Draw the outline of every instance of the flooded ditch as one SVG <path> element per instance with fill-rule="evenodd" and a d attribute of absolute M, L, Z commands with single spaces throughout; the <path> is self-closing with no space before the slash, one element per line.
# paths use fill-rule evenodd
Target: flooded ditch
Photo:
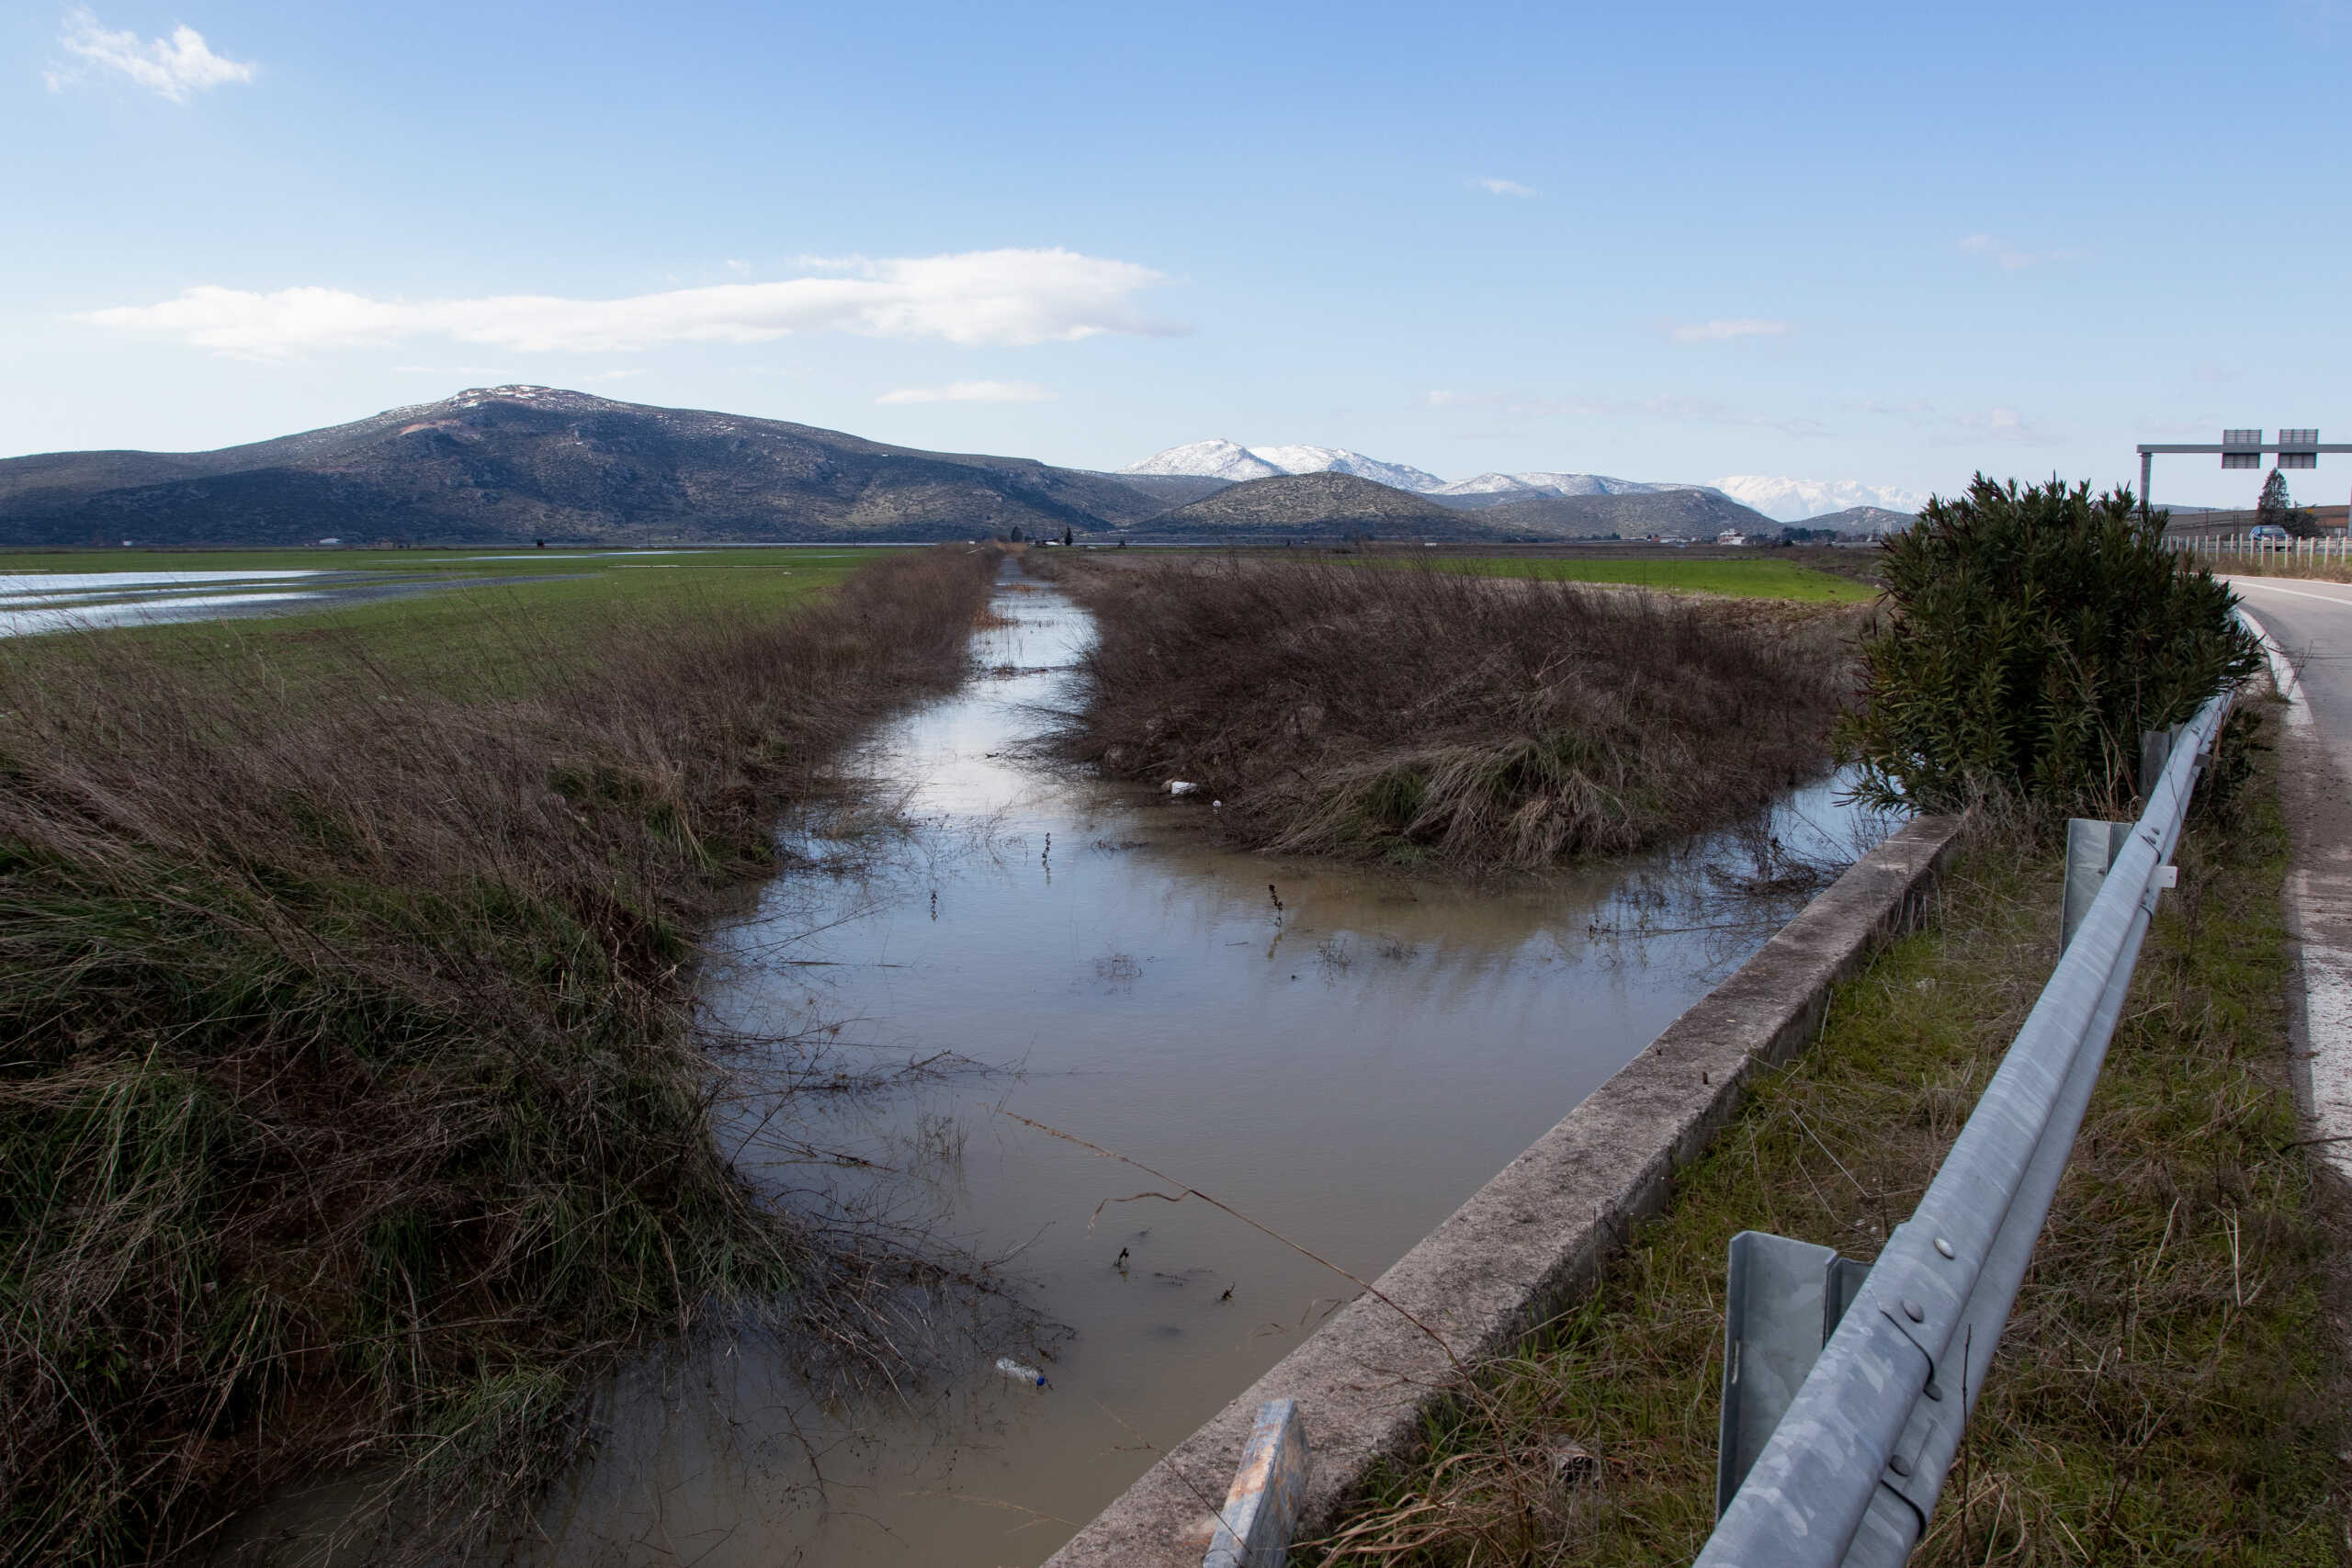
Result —
<path fill-rule="evenodd" d="M 1382 1270 L 1769 936 L 1804 891 L 1727 894 L 1707 865 L 1741 858 L 1736 838 L 1548 878 L 1485 886 L 1236 853 L 1215 843 L 1211 803 L 1107 784 L 1037 759 L 1048 710 L 1068 706 L 1091 621 L 1055 588 L 1013 578 L 1001 583 L 966 686 L 876 735 L 853 765 L 899 807 L 893 829 L 797 824 L 787 841 L 820 869 L 777 879 L 726 933 L 704 1002 L 720 1034 L 776 1041 L 798 1068 L 811 1044 L 848 1074 L 927 1066 L 889 1093 L 791 1096 L 788 1124 L 755 1095 L 730 1104 L 721 1128 L 739 1166 L 762 1186 L 840 1213 L 881 1213 L 983 1259 L 1023 1312 L 953 1313 L 897 1387 L 852 1395 L 811 1390 L 795 1351 L 755 1333 L 727 1334 L 635 1367 L 597 1401 L 597 1454 L 549 1498 L 529 1561 L 568 1564 L 992 1565 L 1039 1562 L 1152 1461 L 1296 1344 L 1355 1288 L 1329 1269 L 1204 1202 L 1143 1196 L 1172 1186 L 1031 1124 L 1040 1123 L 1168 1173 L 1365 1279 Z M 1870 837 L 1819 785 L 1785 803 L 1757 830 L 1842 862 Z M 996 1371 L 998 1356 L 1044 1371 L 1043 1390 Z"/>

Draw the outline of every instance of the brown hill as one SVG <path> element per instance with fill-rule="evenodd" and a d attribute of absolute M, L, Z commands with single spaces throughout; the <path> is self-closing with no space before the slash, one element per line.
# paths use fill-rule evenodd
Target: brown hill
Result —
<path fill-rule="evenodd" d="M 1487 532 L 1484 524 L 1417 495 L 1360 477 L 1332 472 L 1272 477 L 1236 483 L 1149 520 L 1138 532 L 1150 534 L 1315 535 L 1346 534 L 1376 536 L 1462 536 Z"/>
<path fill-rule="evenodd" d="M 1100 533 L 1164 512 L 1170 500 L 1105 476 L 1018 458 L 922 452 L 786 422 L 625 403 L 559 389 L 511 386 L 470 390 L 435 403 L 394 410 L 345 424 L 213 452 L 162 454 L 120 451 L 51 454 L 0 460 L 0 545 L 74 545 L 133 537 L 142 544 L 296 544 L 331 534 L 355 540 L 471 544 L 544 538 L 565 542 L 964 537 L 996 531 Z"/>
<path fill-rule="evenodd" d="M 1756 511 L 1711 490 L 1679 490 L 1657 491 L 1551 498 L 1517 502 L 1491 507 L 1475 514 L 1479 526 L 1498 533 L 1546 537 L 1641 537 L 1656 534 L 1710 539 L 1726 528 L 1777 537 L 1781 525 Z"/>

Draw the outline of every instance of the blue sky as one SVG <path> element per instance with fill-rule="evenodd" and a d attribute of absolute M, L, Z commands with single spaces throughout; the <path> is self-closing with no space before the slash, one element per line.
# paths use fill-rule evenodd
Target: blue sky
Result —
<path fill-rule="evenodd" d="M 90 446 L 200 447 L 268 436 L 510 379 L 790 419 L 925 447 L 1014 453 L 1107 468 L 1204 436 L 1349 446 L 1458 479 L 1485 469 L 1585 469 L 1660 480 L 1755 474 L 1948 491 L 1971 473 L 2132 478 L 2136 440 L 2214 440 L 2222 424 L 2311 423 L 2349 438 L 2346 77 L 2352 69 L 2352 4 L 2306 0 L 2217 6 L 856 6 L 529 4 L 284 6 L 220 0 L 32 4 L 0 16 L 2 453 Z M 2245 503 L 2258 478 L 2182 458 L 2158 468 L 2157 499 Z M 2343 500 L 2352 464 L 2296 477 L 2299 500 Z"/>

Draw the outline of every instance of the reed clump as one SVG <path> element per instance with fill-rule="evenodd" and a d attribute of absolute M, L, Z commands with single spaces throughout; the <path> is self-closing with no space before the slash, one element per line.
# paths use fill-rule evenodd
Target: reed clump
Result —
<path fill-rule="evenodd" d="M 1419 568 L 1215 559 L 1120 570 L 1077 562 L 1064 579 L 1098 615 L 1101 640 L 1084 663 L 1085 704 L 1065 738 L 1071 754 L 1122 777 L 1193 781 L 1217 800 L 1226 830 L 1251 847 L 1414 863 L 1531 870 L 1576 856 L 1613 854 L 1741 817 L 1826 764 L 1829 727 L 1851 690 L 1849 644 L 1862 611 L 1752 601 L 1686 598 L 1548 581 L 1507 581 Z"/>
<path fill-rule="evenodd" d="M 715 1305 L 786 1293 L 818 1314 L 843 1267 L 746 1189 L 714 1147 L 707 1117 L 714 1077 L 694 1041 L 687 988 L 700 931 L 728 886 L 771 869 L 774 809 L 820 786 L 832 748 L 897 703 L 953 682 L 995 558 L 959 547 L 887 558 L 790 614 L 679 603 L 623 612 L 558 656 L 485 630 L 476 694 L 328 640 L 291 676 L 266 630 L 203 647 L 106 635 L 25 640 L 0 654 L 0 1557 L 20 1564 L 166 1561 L 211 1548 L 223 1519 L 277 1482 L 344 1470 L 378 1476 L 408 1555 L 455 1557 L 564 1461 L 582 1382 L 651 1334 L 684 1329 Z"/>

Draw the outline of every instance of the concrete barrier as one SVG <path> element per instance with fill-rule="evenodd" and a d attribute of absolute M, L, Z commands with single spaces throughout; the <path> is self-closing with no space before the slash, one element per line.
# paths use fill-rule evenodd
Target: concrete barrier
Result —
<path fill-rule="evenodd" d="M 1753 1073 L 1788 1061 L 1818 1033 L 1831 986 L 1855 973 L 1881 944 L 1917 924 L 1960 827 L 1956 818 L 1915 819 L 1853 866 L 1757 953 L 1489 1182 L 1374 1282 L 1388 1303 L 1361 1295 L 1201 1428 L 1171 1450 L 1050 1559 L 1046 1568 L 1198 1568 L 1255 1416 L 1268 1400 L 1294 1399 L 1314 1455 L 1298 1536 L 1322 1534 L 1380 1461 L 1410 1455 L 1423 1415 L 1442 1397 L 1459 1362 L 1510 1351 L 1524 1336 L 1589 1290 L 1632 1221 L 1665 1208 L 1673 1172 L 1699 1155 L 1736 1111 Z"/>

